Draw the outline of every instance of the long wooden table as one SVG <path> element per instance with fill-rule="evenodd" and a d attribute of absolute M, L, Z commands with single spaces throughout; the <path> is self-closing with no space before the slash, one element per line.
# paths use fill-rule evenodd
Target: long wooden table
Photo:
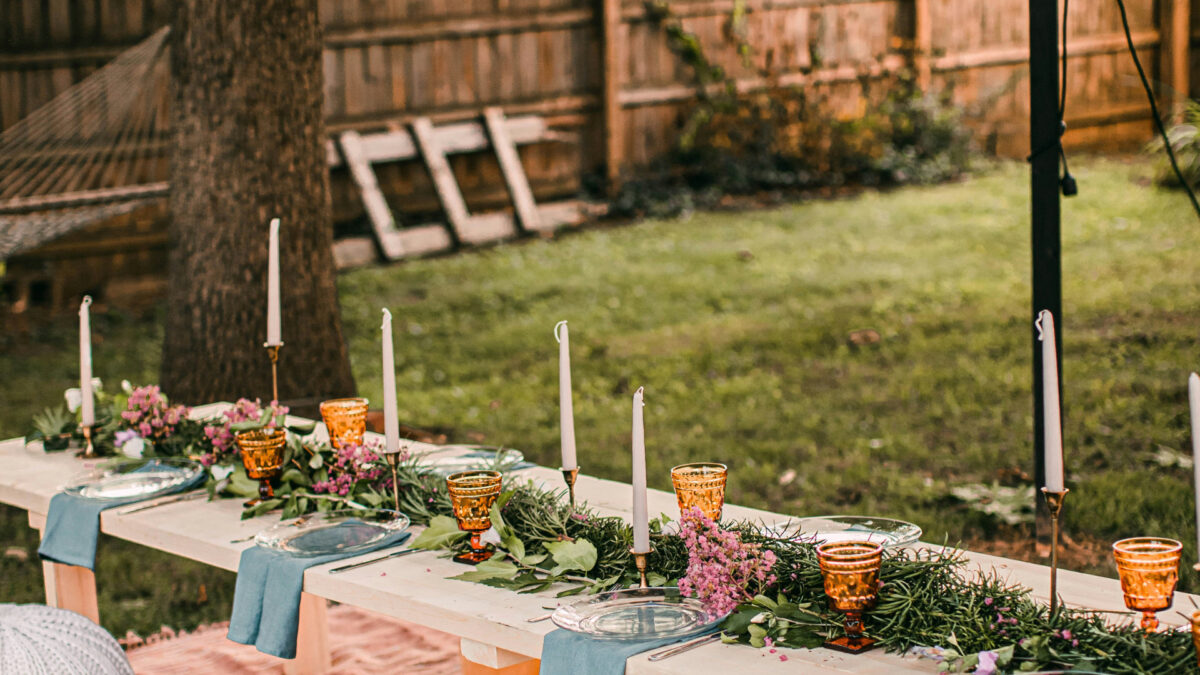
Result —
<path fill-rule="evenodd" d="M 553 591 L 529 595 L 451 579 L 465 568 L 436 552 L 424 552 L 334 575 L 327 571 L 344 561 L 310 568 L 305 575 L 297 659 L 285 663 L 289 672 L 322 673 L 330 667 L 325 618 L 326 600 L 349 604 L 461 637 L 465 672 L 535 673 L 544 635 L 555 628 L 550 621 L 528 623 L 528 619 L 545 614 L 544 603 L 554 604 Z M 123 516 L 120 508 L 101 512 L 102 533 L 235 572 L 242 551 L 253 544 L 230 541 L 252 535 L 278 520 L 278 513 L 241 521 L 241 500 L 183 501 Z M 650 663 L 645 654 L 628 659 L 627 675 L 694 675 L 698 672 L 789 672 L 850 673 L 932 673 L 938 671 L 935 662 L 873 651 L 855 657 L 828 650 L 780 650 L 790 659 L 782 664 L 775 655 L 739 645 L 712 644 L 657 663 Z M 42 531 L 50 499 L 70 476 L 84 469 L 86 463 L 71 452 L 44 453 L 38 444 L 25 445 L 21 438 L 0 442 L 0 502 L 28 511 L 30 525 Z M 44 562 L 47 604 L 72 609 L 98 621 L 94 575 L 84 568 Z M 1058 591 L 1066 604 L 1108 611 L 1125 611 L 1117 580 L 1060 570 Z M 1049 599 L 1049 576 L 1047 567 L 968 551 L 969 562 L 977 569 L 996 572 L 1031 589 L 1036 598 Z M 581 475 L 576 486 L 577 497 L 602 514 L 628 517 L 632 507 L 629 485 Z M 789 516 L 727 504 L 726 516 L 771 524 L 786 522 Z M 562 488 L 561 472 L 543 467 L 522 470 L 519 475 L 549 487 Z M 649 496 L 650 513 L 677 513 L 674 494 L 653 489 Z M 225 403 L 194 409 L 193 416 L 212 417 Z M 1163 612 L 1163 622 L 1179 621 L 1171 612 Z M 413 443 L 416 452 L 435 447 Z"/>

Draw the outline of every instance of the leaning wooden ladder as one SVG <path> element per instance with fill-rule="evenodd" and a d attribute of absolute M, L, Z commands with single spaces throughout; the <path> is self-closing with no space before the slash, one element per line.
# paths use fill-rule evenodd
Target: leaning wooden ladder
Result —
<path fill-rule="evenodd" d="M 330 144 L 327 157 L 331 167 L 340 165 L 344 159 L 360 192 L 379 252 L 389 260 L 438 252 L 460 245 L 480 244 L 531 232 L 547 232 L 566 224 L 575 224 L 586 219 L 589 208 L 577 200 L 538 205 L 520 161 L 516 146 L 559 139 L 542 118 L 535 116 L 506 118 L 498 107 L 484 108 L 482 122 L 462 122 L 435 127 L 427 117 L 417 117 L 408 128 L 368 134 L 348 130 L 337 137 L 340 152 Z M 372 164 L 418 158 L 423 161 L 431 179 L 446 222 L 399 228 L 378 184 Z M 449 164 L 448 155 L 490 149 L 494 151 L 513 206 L 513 213 L 501 212 L 471 214 Z"/>

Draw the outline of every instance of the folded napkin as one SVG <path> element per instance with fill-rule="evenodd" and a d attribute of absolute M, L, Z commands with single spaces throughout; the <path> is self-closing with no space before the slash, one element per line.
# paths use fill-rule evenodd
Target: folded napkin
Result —
<path fill-rule="evenodd" d="M 46 524 L 38 553 L 40 559 L 93 569 L 99 530 L 100 511 L 150 498 L 144 496 L 112 499 L 100 499 L 83 497 L 77 494 L 61 492 L 52 497 L 48 511 Z M 190 490 L 200 485 L 205 480 L 205 472 L 200 472 L 197 476 L 169 491 L 154 496 Z M 137 471 L 146 470 L 154 467 L 155 463 L 151 461 Z"/>
<path fill-rule="evenodd" d="M 683 637 L 645 640 L 622 640 L 595 638 L 585 634 L 563 629 L 552 631 L 544 636 L 539 675 L 624 675 L 627 659 L 640 653 L 675 643 L 695 638 L 707 633 L 715 632 L 719 626 L 719 622 L 708 631 Z"/>
<path fill-rule="evenodd" d="M 294 658 L 304 573 L 307 568 L 402 543 L 411 535 L 407 532 L 400 532 L 381 540 L 377 545 L 367 549 L 309 557 L 302 557 L 255 545 L 242 552 L 238 567 L 232 613 L 227 638 L 235 642 L 254 645 L 261 652 L 284 658 Z M 345 541 L 346 533 L 338 528 L 354 527 L 354 521 L 348 521 L 336 527 L 320 529 L 292 540 L 294 545 L 319 551 L 330 540 Z"/>

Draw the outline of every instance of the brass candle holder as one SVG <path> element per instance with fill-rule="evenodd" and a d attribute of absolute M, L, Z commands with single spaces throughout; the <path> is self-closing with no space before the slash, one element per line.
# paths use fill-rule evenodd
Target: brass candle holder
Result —
<path fill-rule="evenodd" d="M 271 365 L 272 379 L 272 386 L 273 396 L 272 401 L 278 403 L 279 401 L 277 370 L 277 366 L 279 359 L 279 352 L 284 343 L 275 345 L 264 343 L 264 346 L 267 350 Z"/>
<path fill-rule="evenodd" d="M 1052 614 L 1058 610 L 1059 600 L 1057 592 L 1058 554 L 1059 538 L 1059 519 L 1065 498 L 1069 490 L 1065 488 L 1061 491 L 1052 491 L 1047 488 L 1043 487 L 1042 492 L 1046 501 L 1051 521 L 1051 566 L 1050 589 L 1050 610 Z"/>
<path fill-rule="evenodd" d="M 355 397 L 326 400 L 322 402 L 319 407 L 322 417 L 327 429 L 331 445 L 336 449 L 348 444 L 355 445 L 362 445 L 366 429 L 366 419 L 369 403 L 366 398 Z"/>
<path fill-rule="evenodd" d="M 502 475 L 499 471 L 483 470 L 475 470 L 455 473 L 447 477 L 447 486 L 451 499 L 453 511 L 461 530 L 469 532 L 471 550 L 453 557 L 454 561 L 466 564 L 475 565 L 490 558 L 492 554 L 479 537 L 491 526 L 490 511 L 501 493 Z"/>
<path fill-rule="evenodd" d="M 630 552 L 634 559 L 635 565 L 639 575 L 639 588 L 649 588 L 647 576 L 648 564 L 648 557 L 654 552 L 654 548 L 652 547 L 644 552 L 639 552 L 631 548 Z"/>
<path fill-rule="evenodd" d="M 1130 610 L 1142 612 L 1141 627 L 1148 633 L 1156 631 L 1159 624 L 1155 613 L 1171 608 L 1178 579 L 1178 570 L 1182 547 L 1180 541 L 1156 537 L 1139 537 L 1121 540 L 1113 544 L 1113 553 L 1126 605 Z"/>
<path fill-rule="evenodd" d="M 249 478 L 259 481 L 259 496 L 244 503 L 245 507 L 254 506 L 274 496 L 271 480 L 279 476 L 283 465 L 287 431 L 280 426 L 239 432 L 234 438 L 239 448 L 242 461 Z"/>
<path fill-rule="evenodd" d="M 400 506 L 398 492 L 398 466 L 404 453 L 402 449 L 395 452 L 380 452 L 389 465 L 392 477 L 392 485 L 395 510 L 400 511 Z"/>
<path fill-rule="evenodd" d="M 93 426 L 81 426 L 81 431 L 84 438 L 84 448 L 76 455 L 85 458 L 91 458 L 95 456 L 94 446 L 92 437 L 93 433 Z"/>
<path fill-rule="evenodd" d="M 692 508 L 699 508 L 706 517 L 718 523 L 721 519 L 728 469 L 724 464 L 708 462 L 682 464 L 671 469 L 671 477 L 681 514 Z"/>
<path fill-rule="evenodd" d="M 559 468 L 568 487 L 569 502 L 571 510 L 574 511 L 576 506 L 575 493 L 575 486 L 578 476 L 580 468 L 577 466 L 573 468 Z"/>
<path fill-rule="evenodd" d="M 841 542 L 827 542 L 816 547 L 825 590 L 831 608 L 845 614 L 844 624 L 846 635 L 826 641 L 824 647 L 852 654 L 860 653 L 873 647 L 877 640 L 863 635 L 862 613 L 875 605 L 878 589 L 878 575 L 882 560 L 882 545 L 867 541 L 845 541 Z"/>

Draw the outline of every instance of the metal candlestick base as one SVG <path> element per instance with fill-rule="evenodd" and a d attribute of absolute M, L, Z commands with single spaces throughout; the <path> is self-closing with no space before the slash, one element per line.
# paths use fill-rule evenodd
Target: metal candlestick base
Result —
<path fill-rule="evenodd" d="M 644 552 L 638 552 L 631 548 L 630 551 L 634 558 L 636 567 L 640 576 L 639 585 L 640 588 L 649 588 L 647 577 L 648 557 L 654 552 L 654 548 L 652 547 Z"/>
<path fill-rule="evenodd" d="M 1059 519 L 1065 497 L 1069 490 L 1065 488 L 1061 491 L 1052 491 L 1046 488 L 1042 488 L 1042 492 L 1046 501 L 1051 521 L 1051 567 L 1050 590 L 1050 608 L 1051 614 L 1055 613 L 1059 606 L 1059 599 L 1057 593 L 1058 549 L 1059 541 Z"/>
<path fill-rule="evenodd" d="M 559 468 L 568 487 L 570 508 L 573 512 L 576 506 L 575 493 L 575 486 L 578 476 L 580 468 L 577 466 L 573 468 Z"/>
<path fill-rule="evenodd" d="M 394 452 L 383 452 L 381 453 L 389 464 L 393 480 L 393 488 L 394 508 L 398 511 L 400 510 L 398 492 L 398 465 L 402 456 L 402 451 L 398 451 Z"/>
<path fill-rule="evenodd" d="M 84 448 L 76 455 L 80 457 L 91 458 L 95 456 L 94 447 L 92 437 L 92 426 L 82 426 L 81 429 L 84 439 Z"/>
<path fill-rule="evenodd" d="M 271 365 L 272 377 L 273 402 L 279 402 L 277 371 L 277 365 L 279 358 L 279 351 L 283 345 L 283 342 L 277 345 L 263 344 L 268 351 Z"/>

